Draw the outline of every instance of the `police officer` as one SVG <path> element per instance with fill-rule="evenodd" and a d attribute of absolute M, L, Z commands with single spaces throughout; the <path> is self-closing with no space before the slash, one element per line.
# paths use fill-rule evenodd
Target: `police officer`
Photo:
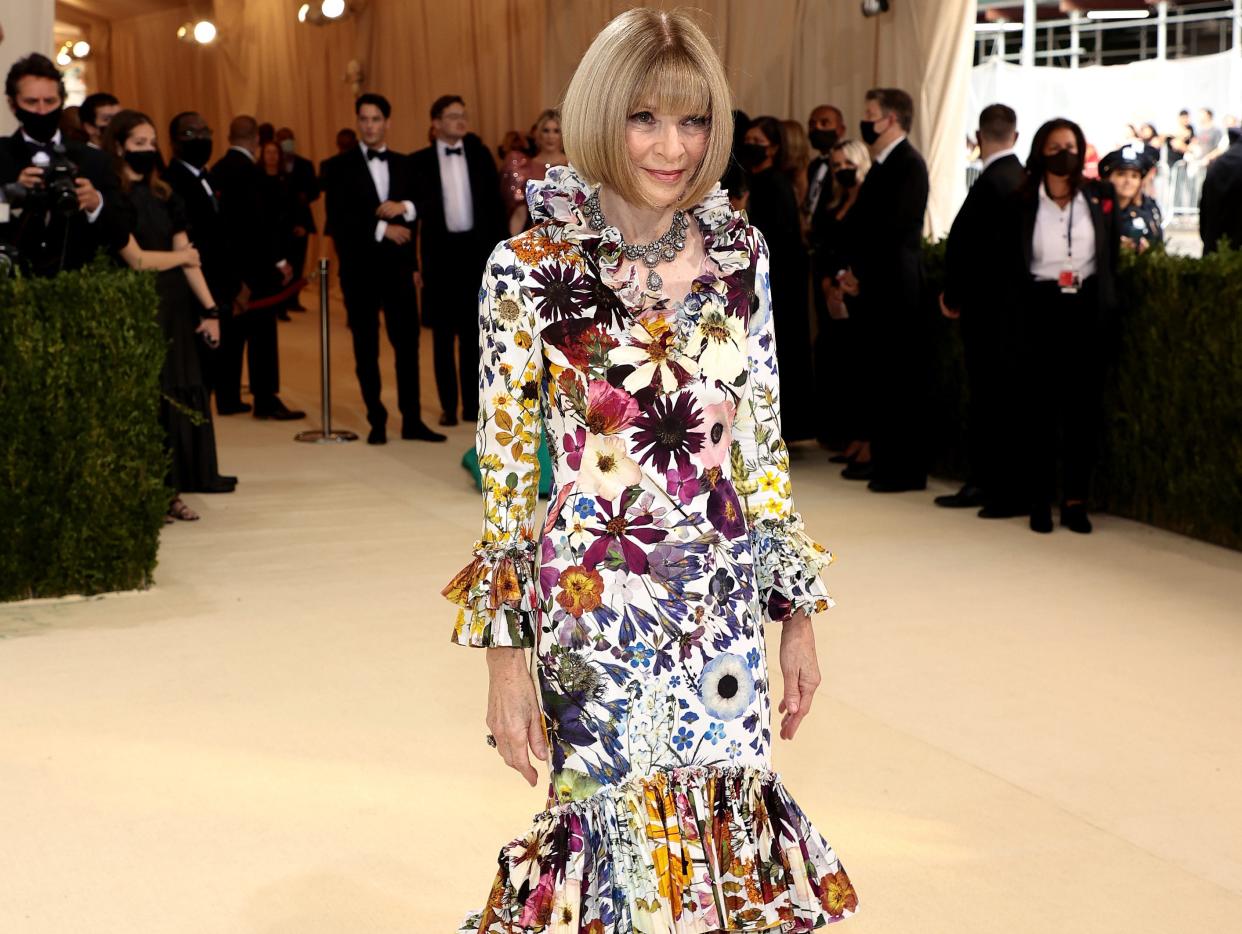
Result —
<path fill-rule="evenodd" d="M 1126 146 L 1107 155 L 1100 163 L 1100 177 L 1113 183 L 1117 196 L 1121 242 L 1122 247 L 1143 252 L 1151 246 L 1163 241 L 1162 220 L 1160 210 L 1154 199 L 1145 196 L 1142 191 L 1143 181 L 1155 165 L 1147 148 L 1136 144 Z"/>

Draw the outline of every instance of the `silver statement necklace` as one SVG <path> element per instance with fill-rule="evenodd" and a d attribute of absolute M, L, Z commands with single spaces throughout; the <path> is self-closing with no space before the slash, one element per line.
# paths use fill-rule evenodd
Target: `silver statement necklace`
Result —
<path fill-rule="evenodd" d="M 652 291 L 659 290 L 663 284 L 662 278 L 654 269 L 660 262 L 671 262 L 686 246 L 686 232 L 689 226 L 689 220 L 685 212 L 679 209 L 675 211 L 669 229 L 658 239 L 646 244 L 630 244 L 621 238 L 621 248 L 624 256 L 633 263 L 641 260 L 648 267 L 647 286 Z M 602 231 L 607 224 L 601 208 L 598 190 L 586 200 L 584 207 L 591 230 Z"/>

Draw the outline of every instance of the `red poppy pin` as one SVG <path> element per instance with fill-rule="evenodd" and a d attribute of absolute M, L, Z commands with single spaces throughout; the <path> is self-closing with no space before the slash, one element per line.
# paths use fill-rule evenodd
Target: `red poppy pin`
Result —
<path fill-rule="evenodd" d="M 1107 215 L 1111 213 L 1115 204 L 1112 199 L 1103 199 L 1102 204 L 1102 210 L 1105 215 Z"/>

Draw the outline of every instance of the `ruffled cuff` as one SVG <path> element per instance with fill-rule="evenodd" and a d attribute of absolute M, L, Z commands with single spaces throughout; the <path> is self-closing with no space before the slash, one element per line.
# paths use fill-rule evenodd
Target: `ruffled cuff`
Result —
<path fill-rule="evenodd" d="M 538 605 L 536 587 L 535 544 L 529 541 L 514 543 L 480 542 L 474 548 L 475 559 L 459 572 L 441 593 L 459 608 L 450 641 L 460 645 L 476 647 L 530 647 L 534 645 L 535 624 Z"/>
<path fill-rule="evenodd" d="M 800 516 L 795 513 L 786 518 L 760 520 L 749 530 L 761 605 L 770 622 L 784 622 L 800 611 L 812 614 L 824 611 L 835 605 L 819 576 L 820 572 L 832 562 L 833 556 L 827 549 L 812 540 L 806 533 Z"/>

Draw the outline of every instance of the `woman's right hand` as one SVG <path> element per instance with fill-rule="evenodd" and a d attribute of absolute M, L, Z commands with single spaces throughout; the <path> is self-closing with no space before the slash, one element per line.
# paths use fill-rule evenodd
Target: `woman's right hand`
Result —
<path fill-rule="evenodd" d="M 181 266 L 193 268 L 201 266 L 201 262 L 199 252 L 193 246 L 189 246 L 180 251 L 181 255 Z"/>
<path fill-rule="evenodd" d="M 538 773 L 529 760 L 528 750 L 541 760 L 547 761 L 547 748 L 540 711 L 533 682 L 527 669 L 524 649 L 514 647 L 496 647 L 486 649 L 490 682 L 486 722 L 488 729 L 495 738 L 497 750 L 507 764 L 523 775 L 532 787 L 538 782 Z"/>

